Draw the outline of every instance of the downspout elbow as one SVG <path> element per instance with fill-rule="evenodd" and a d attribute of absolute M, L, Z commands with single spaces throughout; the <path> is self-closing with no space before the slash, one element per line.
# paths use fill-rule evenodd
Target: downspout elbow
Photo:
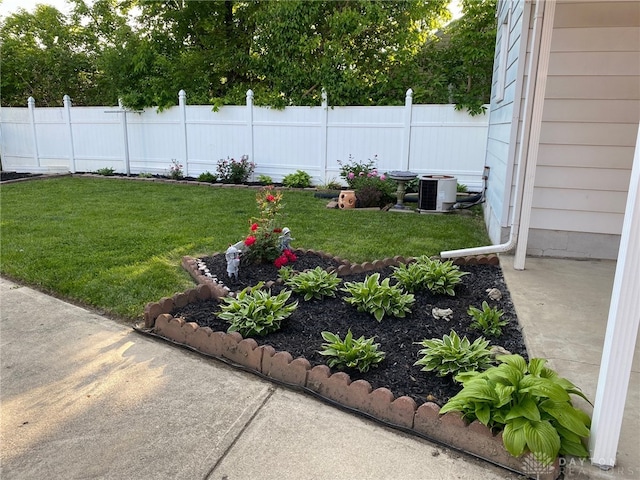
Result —
<path fill-rule="evenodd" d="M 515 236 L 513 234 L 506 243 L 499 244 L 480 247 L 475 247 L 463 249 L 444 251 L 440 253 L 440 258 L 454 258 L 475 255 L 480 255 L 496 253 L 504 253 L 514 249 L 517 243 Z"/>

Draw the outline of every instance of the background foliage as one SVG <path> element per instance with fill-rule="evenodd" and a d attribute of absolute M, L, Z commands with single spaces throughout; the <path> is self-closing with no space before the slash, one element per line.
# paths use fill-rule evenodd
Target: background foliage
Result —
<path fill-rule="evenodd" d="M 323 86 L 328 92 L 331 105 L 403 105 L 406 88 L 413 88 L 415 103 L 455 103 L 478 114 L 489 98 L 495 40 L 495 0 L 463 0 L 463 17 L 449 24 L 448 0 L 373 1 L 369 0 L 333 1 L 187 1 L 97 0 L 92 3 L 81 0 L 70 0 L 74 8 L 68 17 L 51 6 L 39 5 L 33 13 L 22 10 L 2 20 L 0 35 L 2 46 L 2 106 L 25 106 L 27 97 L 33 96 L 39 105 L 61 105 L 64 93 L 70 95 L 75 105 L 115 105 L 120 97 L 127 106 L 138 108 L 155 106 L 164 108 L 175 105 L 179 89 L 187 91 L 190 104 L 244 104 L 247 89 L 254 90 L 256 103 L 280 108 L 289 105 L 319 105 Z"/>

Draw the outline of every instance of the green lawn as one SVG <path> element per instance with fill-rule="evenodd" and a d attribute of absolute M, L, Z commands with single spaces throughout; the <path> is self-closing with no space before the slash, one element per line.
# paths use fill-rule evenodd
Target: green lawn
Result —
<path fill-rule="evenodd" d="M 182 255 L 199 256 L 222 251 L 248 234 L 250 217 L 256 214 L 255 190 L 246 188 L 213 188 L 202 186 L 129 181 L 125 180 L 63 177 L 54 179 L 7 184 L 0 187 L 0 273 L 14 279 L 127 320 L 139 320 L 146 303 L 193 287 L 193 282 L 179 265 Z M 310 191 L 285 191 L 284 198 L 286 216 L 282 225 L 291 228 L 294 247 L 322 250 L 357 262 L 397 255 L 411 256 L 437 254 L 443 250 L 490 244 L 479 208 L 459 214 L 439 215 L 424 215 L 371 211 L 339 211 L 325 208 L 326 200 L 315 198 Z"/>

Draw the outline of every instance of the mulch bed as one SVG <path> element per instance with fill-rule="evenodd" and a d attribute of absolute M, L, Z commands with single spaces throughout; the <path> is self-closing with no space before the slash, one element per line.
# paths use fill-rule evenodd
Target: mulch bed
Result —
<path fill-rule="evenodd" d="M 371 316 L 344 302 L 345 292 L 338 291 L 336 298 L 307 301 L 293 293 L 290 301 L 298 300 L 298 308 L 291 317 L 284 321 L 281 330 L 255 339 L 259 344 L 272 346 L 277 350 L 288 351 L 294 357 L 303 356 L 313 365 L 325 363 L 325 358 L 317 353 L 323 342 L 321 331 L 330 331 L 343 338 L 349 328 L 355 336 L 375 337 L 375 341 L 386 354 L 385 360 L 365 373 L 346 369 L 352 380 L 363 379 L 369 382 L 373 388 L 386 387 L 397 397 L 405 395 L 413 398 L 418 405 L 428 401 L 443 405 L 462 388 L 450 377 L 440 377 L 431 372 L 424 372 L 413 364 L 420 358 L 418 352 L 422 347 L 416 344 L 424 339 L 441 338 L 453 329 L 460 337 L 467 336 L 472 342 L 482 334 L 470 328 L 472 319 L 466 312 L 470 305 L 480 308 L 483 300 L 505 312 L 503 318 L 509 321 L 500 338 L 487 338 L 494 345 L 498 345 L 513 353 L 528 357 L 516 314 L 499 265 L 461 265 L 460 269 L 470 274 L 462 277 L 462 284 L 457 286 L 455 296 L 433 294 L 427 291 L 416 293 L 412 313 L 401 319 L 385 316 L 380 323 Z M 278 270 L 272 265 L 241 266 L 239 281 L 232 281 L 227 278 L 224 254 L 202 258 L 212 274 L 235 292 L 262 281 L 277 280 Z M 172 315 L 217 331 L 226 331 L 229 325 L 215 316 L 220 310 L 218 301 L 208 300 L 190 304 L 174 311 Z M 312 252 L 297 252 L 298 258 L 293 267 L 300 271 L 320 265 L 323 269 L 336 268 L 340 263 Z M 451 321 L 435 320 L 431 313 L 434 307 L 453 309 Z M 502 291 L 502 298 L 498 301 L 489 300 L 487 292 L 491 287 Z M 364 280 L 366 273 L 342 277 L 344 282 L 358 282 Z M 379 271 L 382 279 L 394 273 L 391 266 Z M 283 288 L 279 283 L 271 287 L 274 294 Z"/>

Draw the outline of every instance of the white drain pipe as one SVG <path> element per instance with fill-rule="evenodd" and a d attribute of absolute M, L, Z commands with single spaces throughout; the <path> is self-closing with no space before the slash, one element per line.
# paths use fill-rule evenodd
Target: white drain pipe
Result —
<path fill-rule="evenodd" d="M 524 187 L 526 183 L 533 180 L 531 173 L 535 174 L 535 168 L 529 169 L 529 175 L 525 179 L 526 165 L 529 161 L 528 153 L 531 140 L 530 134 L 532 125 L 539 124 L 542 118 L 542 105 L 534 110 L 536 86 L 540 82 L 544 82 L 545 78 L 539 78 L 539 69 L 543 66 L 542 70 L 546 76 L 548 61 L 548 55 L 541 59 L 540 54 L 542 41 L 545 37 L 541 39 L 545 6 L 543 1 L 537 1 L 535 7 L 533 32 L 529 43 L 532 47 L 527 73 L 527 79 L 524 110 L 525 116 L 520 134 L 521 139 L 517 156 L 518 161 L 516 175 L 515 201 L 511 216 L 509 237 L 507 242 L 500 244 L 446 251 L 440 253 L 441 258 L 449 258 L 496 253 L 502 253 L 512 250 L 517 244 L 520 221 L 523 215 L 528 218 L 531 210 L 525 212 L 522 210 Z M 525 9 L 523 20 L 523 25 L 529 25 L 529 9 Z M 526 50 L 520 50 L 521 59 L 526 55 Z M 545 27 L 552 30 L 552 21 L 549 26 L 544 22 Z M 530 195 L 533 196 L 533 188 L 530 188 Z M 534 140 L 536 143 L 539 139 L 539 134 Z M 518 121 L 516 116 L 513 121 Z M 547 36 L 550 42 L 550 35 Z"/>

